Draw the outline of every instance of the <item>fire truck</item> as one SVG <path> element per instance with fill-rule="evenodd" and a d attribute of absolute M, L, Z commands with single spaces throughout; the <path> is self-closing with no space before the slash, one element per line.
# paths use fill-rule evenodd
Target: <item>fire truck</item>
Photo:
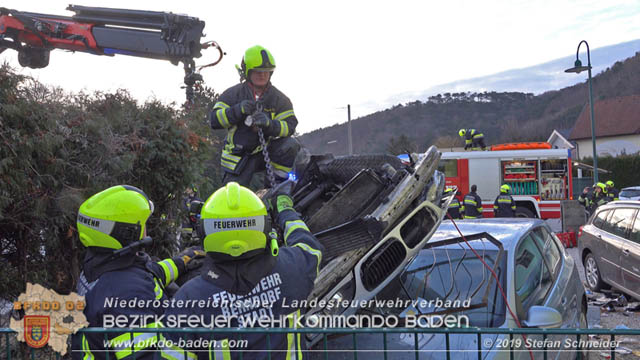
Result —
<path fill-rule="evenodd" d="M 519 146 L 494 146 L 488 151 L 444 152 L 442 154 L 439 170 L 445 173 L 447 187 L 455 186 L 460 190 L 459 199 L 469 192 L 472 184 L 477 185 L 477 192 L 483 202 L 483 217 L 493 217 L 493 204 L 501 185 L 508 184 L 513 189 L 511 193 L 517 205 L 516 214 L 520 217 L 535 217 L 543 219 L 554 219 L 561 218 L 561 201 L 572 199 L 572 164 L 570 151 L 566 149 L 541 149 L 534 145 L 523 144 Z"/>

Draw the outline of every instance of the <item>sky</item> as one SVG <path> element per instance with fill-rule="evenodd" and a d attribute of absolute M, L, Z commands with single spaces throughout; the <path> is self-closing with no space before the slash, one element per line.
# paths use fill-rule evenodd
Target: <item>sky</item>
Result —
<path fill-rule="evenodd" d="M 575 54 L 579 42 L 584 39 L 594 49 L 640 38 L 640 0 L 562 0 L 404 1 L 278 1 L 220 1 L 112 0 L 106 1 L 84 0 L 77 5 L 173 12 L 197 17 L 206 22 L 203 40 L 216 40 L 227 54 L 219 65 L 202 71 L 206 84 L 219 93 L 239 82 L 235 66 L 239 64 L 245 49 L 258 43 L 273 52 L 277 67 L 271 82 L 292 100 L 299 123 L 298 134 L 347 121 L 347 104 L 351 104 L 352 119 L 401 103 L 426 100 L 425 89 L 436 88 L 440 85 L 532 66 Z M 182 67 L 163 61 L 122 56 L 106 57 L 57 50 L 52 52 L 49 67 L 37 70 L 19 70 L 47 84 L 60 86 L 71 91 L 128 89 L 138 100 L 156 98 L 165 102 L 184 102 Z M 28 1 L 3 0 L 1 6 L 16 10 L 68 16 L 74 14 L 66 10 L 69 0 Z M 16 52 L 8 50 L 0 55 L 0 59 L 18 67 Z M 202 64 L 215 58 L 215 51 L 211 50 L 196 62 Z M 568 73 L 578 82 L 585 79 Z"/>

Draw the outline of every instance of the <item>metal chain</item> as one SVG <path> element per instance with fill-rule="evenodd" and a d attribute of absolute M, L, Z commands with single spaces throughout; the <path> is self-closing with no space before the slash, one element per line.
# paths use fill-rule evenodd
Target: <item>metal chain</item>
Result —
<path fill-rule="evenodd" d="M 258 135 L 260 144 L 262 148 L 262 153 L 265 164 L 266 171 L 266 175 L 269 182 L 270 188 L 275 188 L 276 184 L 275 174 L 273 169 L 267 148 L 267 143 L 265 139 L 263 129 L 258 127 Z M 256 112 L 263 112 L 263 105 L 261 101 L 256 102 Z"/>

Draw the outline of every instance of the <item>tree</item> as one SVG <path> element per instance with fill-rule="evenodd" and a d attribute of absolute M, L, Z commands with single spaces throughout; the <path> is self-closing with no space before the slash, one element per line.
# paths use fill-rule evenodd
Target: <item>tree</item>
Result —
<path fill-rule="evenodd" d="M 397 155 L 407 153 L 417 152 L 417 145 L 409 138 L 406 135 L 402 134 L 398 137 L 392 137 L 389 141 L 386 147 L 386 152 L 393 155 Z"/>

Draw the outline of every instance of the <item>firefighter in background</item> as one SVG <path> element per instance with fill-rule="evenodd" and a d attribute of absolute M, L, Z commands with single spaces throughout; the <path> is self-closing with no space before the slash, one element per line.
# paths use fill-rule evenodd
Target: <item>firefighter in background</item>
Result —
<path fill-rule="evenodd" d="M 593 196 L 592 203 L 592 207 L 591 214 L 596 210 L 598 206 L 604 205 L 610 201 L 608 192 L 607 191 L 607 185 L 601 182 L 598 182 L 596 185 Z"/>
<path fill-rule="evenodd" d="M 486 150 L 486 146 L 484 140 L 484 135 L 476 129 L 459 129 L 459 136 L 465 138 L 465 144 L 464 149 L 467 150 L 470 148 L 473 152 L 474 151 Z"/>
<path fill-rule="evenodd" d="M 471 192 L 464 196 L 463 201 L 461 208 L 463 215 L 463 219 L 475 219 L 483 217 L 482 212 L 482 202 L 481 198 L 477 194 L 477 187 L 474 183 L 471 187 Z"/>
<path fill-rule="evenodd" d="M 232 181 L 218 190 L 206 201 L 201 213 L 201 228 L 204 232 L 205 268 L 201 275 L 192 279 L 181 287 L 173 299 L 177 301 L 212 302 L 212 306 L 168 307 L 165 313 L 167 318 L 183 315 L 209 322 L 212 317 L 227 317 L 232 327 L 249 328 L 252 321 L 284 318 L 283 327 L 296 327 L 302 310 L 290 304 L 307 299 L 313 288 L 322 258 L 322 246 L 309 230 L 293 207 L 291 196 L 276 193 L 268 200 L 274 220 L 283 231 L 285 247 L 279 248 L 271 226 L 271 219 L 262 200 L 250 190 Z M 253 332 L 242 334 L 242 341 L 247 340 L 247 346 L 241 349 L 232 349 L 224 346 L 225 339 L 236 339 L 238 334 L 220 332 L 213 334 L 187 332 L 181 333 L 172 332 L 164 335 L 168 338 L 162 351 L 162 358 L 173 359 L 236 359 L 265 359 L 267 350 L 271 349 L 271 359 L 303 359 L 302 353 L 305 342 L 300 333 L 273 332 L 269 334 Z M 182 338 L 187 345 L 213 339 L 223 346 L 214 347 L 182 348 L 176 346 Z"/>
<path fill-rule="evenodd" d="M 209 116 L 210 125 L 214 129 L 226 129 L 227 133 L 221 155 L 221 165 L 223 172 L 223 184 L 233 181 L 248 187 L 255 173 L 265 170 L 265 157 L 262 152 L 262 145 L 259 138 L 258 129 L 262 129 L 271 165 L 275 173 L 276 181 L 286 180 L 292 168 L 297 154 L 301 146 L 293 137 L 298 121 L 294 113 L 292 104 L 288 97 L 271 84 L 271 77 L 276 67 L 272 54 L 262 46 L 256 45 L 246 50 L 238 70 L 241 76 L 241 83 L 223 91 Z M 246 118 L 250 115 L 252 120 L 249 126 Z M 270 186 L 266 180 L 265 186 Z"/>
<path fill-rule="evenodd" d="M 619 200 L 619 190 L 614 187 L 614 183 L 611 179 L 606 182 L 606 187 L 608 199 L 609 203 L 611 201 L 615 201 Z"/>
<path fill-rule="evenodd" d="M 462 219 L 460 208 L 461 206 L 459 200 L 455 197 L 454 197 L 450 204 L 449 205 L 447 211 L 448 216 L 452 219 Z M 444 192 L 445 196 L 446 195 L 454 191 L 454 188 L 447 188 Z M 456 195 L 460 195 L 460 192 L 457 192 Z"/>
<path fill-rule="evenodd" d="M 500 187 L 500 193 L 495 200 L 493 208 L 495 217 L 515 217 L 516 204 L 514 200 L 510 194 L 511 190 L 510 185 L 505 184 Z"/>
<path fill-rule="evenodd" d="M 117 185 L 102 191 L 90 197 L 79 208 L 77 219 L 77 227 L 80 241 L 87 248 L 82 271 L 77 287 L 78 294 L 85 297 L 86 305 L 84 312 L 90 327 L 103 327 L 103 316 L 127 317 L 130 322 L 141 316 L 161 316 L 164 309 L 153 306 L 129 307 L 114 307 L 106 306 L 107 299 L 137 299 L 141 301 L 167 300 L 166 287 L 185 271 L 188 263 L 195 257 L 204 257 L 204 252 L 198 252 L 193 249 L 188 249 L 176 257 L 155 263 L 146 253 L 137 250 L 134 244 L 146 235 L 146 223 L 153 210 L 153 204 L 142 190 L 129 185 Z M 133 333 L 133 339 L 130 332 L 116 333 L 111 332 L 106 334 L 98 333 L 82 333 L 73 337 L 73 359 L 104 359 L 108 356 L 117 359 L 154 359 L 156 334 L 150 333 Z M 104 340 L 114 340 L 112 348 L 105 348 Z M 159 327 L 159 323 L 149 322 L 145 327 Z M 127 342 L 130 346 L 119 346 Z"/>
<path fill-rule="evenodd" d="M 593 197 L 595 187 L 595 183 L 593 187 L 586 187 L 584 188 L 582 193 L 580 194 L 578 198 L 578 202 L 584 207 L 586 213 L 589 215 L 592 213 Z"/>

